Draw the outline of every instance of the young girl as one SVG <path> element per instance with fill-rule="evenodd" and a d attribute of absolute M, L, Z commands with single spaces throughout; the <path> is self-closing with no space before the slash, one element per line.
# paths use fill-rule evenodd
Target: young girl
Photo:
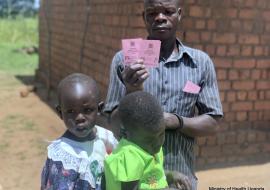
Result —
<path fill-rule="evenodd" d="M 170 189 L 183 189 L 187 190 L 191 188 L 188 179 L 184 179 L 183 175 L 178 172 L 167 172 L 167 181 L 163 167 L 163 157 L 162 146 L 164 142 L 165 134 L 165 127 L 162 108 L 154 97 L 146 92 L 139 91 L 134 93 L 129 94 L 123 98 L 120 102 L 118 110 L 121 122 L 126 131 L 126 138 L 121 139 L 117 147 L 110 156 L 106 158 L 104 166 L 105 168 L 106 190 L 131 190 Z M 168 180 L 170 187 L 168 187 Z"/>
<path fill-rule="evenodd" d="M 41 190 L 88 190 L 95 189 L 97 190 L 101 188 L 101 176 L 103 172 L 103 164 L 105 156 L 113 150 L 117 144 L 117 141 L 111 132 L 96 125 L 95 126 L 97 114 L 99 110 L 99 94 L 97 86 L 93 79 L 83 74 L 76 73 L 68 76 L 59 83 L 58 90 L 58 100 L 59 104 L 56 109 L 60 117 L 64 122 L 67 129 L 65 133 L 59 138 L 53 141 L 48 147 L 48 157 L 42 172 L 41 185 Z"/>

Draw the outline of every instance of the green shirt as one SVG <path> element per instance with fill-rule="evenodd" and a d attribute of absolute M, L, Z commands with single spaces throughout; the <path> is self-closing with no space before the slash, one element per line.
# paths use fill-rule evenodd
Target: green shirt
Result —
<path fill-rule="evenodd" d="M 110 156 L 107 157 L 105 161 L 104 166 L 106 181 L 106 190 L 121 190 L 121 182 L 139 181 L 139 189 L 142 190 L 155 189 L 159 189 L 167 187 L 167 183 L 165 173 L 163 167 L 163 156 L 162 147 L 156 155 L 151 155 L 135 144 L 125 139 L 121 139 L 117 147 Z"/>

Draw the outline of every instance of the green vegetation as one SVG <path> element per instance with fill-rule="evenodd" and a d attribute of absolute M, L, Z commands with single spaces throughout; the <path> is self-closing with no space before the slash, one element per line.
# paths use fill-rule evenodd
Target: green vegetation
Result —
<path fill-rule="evenodd" d="M 18 75 L 33 75 L 38 64 L 38 54 L 28 54 L 22 49 L 25 48 L 37 47 L 38 41 L 38 22 L 37 18 L 28 18 L 18 17 L 15 19 L 0 19 L 0 71 L 11 74 Z"/>

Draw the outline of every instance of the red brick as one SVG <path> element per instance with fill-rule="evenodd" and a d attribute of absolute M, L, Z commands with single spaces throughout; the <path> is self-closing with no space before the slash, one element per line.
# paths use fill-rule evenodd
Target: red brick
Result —
<path fill-rule="evenodd" d="M 268 69 L 270 68 L 270 59 L 259 59 L 261 60 L 257 60 L 257 68 Z"/>
<path fill-rule="evenodd" d="M 246 121 L 248 117 L 247 116 L 247 112 L 238 112 L 237 111 L 236 116 L 237 121 Z"/>
<path fill-rule="evenodd" d="M 258 91 L 260 90 L 256 91 L 259 93 L 259 100 L 265 100 L 265 91 Z"/>
<path fill-rule="evenodd" d="M 259 36 L 257 35 L 245 34 L 241 34 L 240 36 L 239 34 L 238 42 L 241 44 L 258 44 L 260 39 L 259 40 Z"/>
<path fill-rule="evenodd" d="M 189 16 L 194 17 L 202 18 L 205 17 L 209 17 L 211 14 L 211 10 L 208 8 L 197 6 L 190 6 L 189 15 Z"/>
<path fill-rule="evenodd" d="M 229 112 L 224 115 L 224 120 L 227 122 L 231 122 L 236 120 L 236 114 L 233 112 Z"/>
<path fill-rule="evenodd" d="M 223 90 L 227 90 L 231 89 L 231 82 L 229 81 L 218 81 L 218 85 L 220 90 L 222 91 Z"/>
<path fill-rule="evenodd" d="M 142 16 L 134 16 L 136 17 L 132 17 L 132 21 L 131 19 L 129 23 L 131 25 L 129 26 L 136 27 L 145 27 L 145 24 L 142 18 Z"/>
<path fill-rule="evenodd" d="M 223 69 L 218 69 L 217 72 L 217 78 L 218 80 L 222 80 L 227 79 L 227 70 Z"/>
<path fill-rule="evenodd" d="M 251 121 L 257 121 L 258 119 L 258 113 L 255 111 L 251 111 L 253 112 L 249 112 L 248 116 L 248 120 Z"/>
<path fill-rule="evenodd" d="M 260 147 L 258 144 L 250 144 L 247 148 L 243 149 L 242 149 L 241 153 L 245 155 L 247 155 L 254 154 L 259 152 L 261 148 Z"/>
<path fill-rule="evenodd" d="M 222 56 L 226 55 L 226 46 L 218 46 L 217 49 L 217 54 L 218 56 Z"/>
<path fill-rule="evenodd" d="M 251 73 L 251 71 L 247 69 L 242 69 L 244 70 L 239 70 L 239 79 L 241 80 L 245 80 L 250 79 Z"/>
<path fill-rule="evenodd" d="M 225 100 L 225 92 L 221 92 L 219 93 L 221 102 L 224 102 Z"/>
<path fill-rule="evenodd" d="M 257 91 L 251 91 L 249 92 L 248 93 L 248 100 L 257 100 L 258 98 L 258 96 L 257 93 L 258 95 Z"/>
<path fill-rule="evenodd" d="M 254 8 L 252 7 L 256 6 L 256 2 L 257 3 L 255 0 L 245 0 L 244 2 L 246 7 Z"/>
<path fill-rule="evenodd" d="M 270 21 L 270 11 L 269 10 L 267 11 L 263 11 L 262 14 L 264 19 L 268 21 Z"/>
<path fill-rule="evenodd" d="M 250 102 L 235 102 L 237 103 L 233 103 L 231 108 L 233 112 L 234 111 L 251 111 L 253 108 L 253 104 Z"/>
<path fill-rule="evenodd" d="M 209 136 L 208 138 L 207 136 L 206 144 L 212 146 L 212 145 L 216 145 L 217 143 L 217 137 L 215 136 Z"/>
<path fill-rule="evenodd" d="M 254 49 L 254 55 L 256 56 L 260 56 L 264 54 L 264 48 L 261 46 L 256 46 Z"/>
<path fill-rule="evenodd" d="M 186 36 L 185 41 L 188 42 L 194 43 L 195 42 L 199 42 L 200 41 L 199 34 L 200 33 L 196 32 L 188 31 L 190 32 L 186 32 Z"/>
<path fill-rule="evenodd" d="M 215 30 L 217 26 L 216 25 L 216 21 L 214 20 L 208 20 L 207 22 L 207 26 L 208 30 Z"/>
<path fill-rule="evenodd" d="M 231 68 L 232 66 L 232 61 L 231 59 L 219 58 L 215 58 L 214 61 L 215 67 L 218 68 Z"/>
<path fill-rule="evenodd" d="M 205 145 L 206 143 L 206 137 L 200 137 L 198 138 L 197 139 L 197 144 L 200 145 Z"/>
<path fill-rule="evenodd" d="M 261 78 L 261 70 L 257 70 L 259 69 L 255 70 L 252 70 L 251 73 L 251 79 L 257 80 Z"/>
<path fill-rule="evenodd" d="M 247 132 L 243 131 L 239 131 L 237 135 L 237 143 L 240 144 L 244 143 L 246 141 L 247 137 Z"/>
<path fill-rule="evenodd" d="M 206 24 L 205 20 L 199 20 L 195 21 L 195 28 L 198 29 L 205 29 L 206 28 Z"/>
<path fill-rule="evenodd" d="M 214 43 L 227 44 L 232 44 L 236 42 L 236 35 L 233 33 L 215 33 L 213 36 L 213 41 Z"/>
<path fill-rule="evenodd" d="M 203 42 L 210 41 L 211 40 L 211 36 L 212 36 L 210 32 L 202 32 L 200 33 L 201 39 Z"/>
<path fill-rule="evenodd" d="M 227 94 L 227 101 L 230 102 L 235 102 L 236 100 L 236 93 L 232 91 L 229 91 Z"/>
<path fill-rule="evenodd" d="M 235 60 L 234 63 L 234 67 L 237 68 L 244 68 L 249 69 L 254 68 L 256 64 L 256 60 L 254 59 L 237 59 L 239 60 Z"/>
<path fill-rule="evenodd" d="M 239 17 L 242 19 L 254 19 L 252 18 L 256 17 L 257 11 L 253 9 L 241 9 L 239 13 Z"/>
<path fill-rule="evenodd" d="M 270 89 L 270 81 L 269 80 L 267 81 L 260 81 L 256 82 L 256 89 L 262 90 L 266 90 Z"/>
<path fill-rule="evenodd" d="M 221 148 L 218 146 L 214 146 L 212 147 L 202 147 L 201 150 L 201 155 L 204 157 L 215 157 L 219 155 L 220 155 L 221 152 Z"/>
<path fill-rule="evenodd" d="M 253 90 L 255 86 L 255 82 L 253 81 L 235 81 L 232 83 L 233 89 L 238 90 Z"/>
<path fill-rule="evenodd" d="M 270 100 L 270 90 L 266 91 L 266 97 L 265 98 Z"/>
<path fill-rule="evenodd" d="M 231 45 L 233 46 L 229 46 L 227 53 L 228 56 L 235 56 L 240 55 L 240 46 L 238 45 Z"/>
<path fill-rule="evenodd" d="M 254 105 L 255 109 L 256 110 L 270 110 L 270 101 L 258 101 L 256 102 L 255 103 L 255 107 Z"/>
<path fill-rule="evenodd" d="M 239 72 L 236 70 L 230 70 L 229 73 L 229 80 L 238 80 L 239 78 Z"/>
<path fill-rule="evenodd" d="M 246 91 L 240 91 L 238 92 L 237 93 L 237 100 L 242 101 L 243 101 L 247 100 L 247 95 L 248 95 Z"/>
<path fill-rule="evenodd" d="M 244 45 L 241 50 L 241 55 L 246 57 L 250 57 L 252 54 L 252 46 L 250 46 Z"/>

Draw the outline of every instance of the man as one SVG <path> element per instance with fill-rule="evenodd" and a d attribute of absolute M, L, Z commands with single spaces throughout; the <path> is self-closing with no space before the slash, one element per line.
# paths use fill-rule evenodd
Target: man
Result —
<path fill-rule="evenodd" d="M 177 170 L 188 176 L 194 190 L 197 186 L 197 181 L 194 169 L 194 155 L 193 148 L 196 137 L 212 135 L 215 134 L 218 128 L 218 120 L 223 116 L 214 66 L 208 55 L 201 51 L 184 46 L 176 37 L 177 26 L 181 19 L 181 10 L 179 0 L 144 0 L 144 7 L 143 18 L 149 35 L 147 39 L 160 40 L 161 44 L 159 67 L 147 70 L 143 64 L 142 59 L 127 67 L 123 67 L 123 56 L 122 52 L 118 52 L 113 59 L 111 67 L 110 82 L 107 98 L 107 103 L 104 111 L 111 114 L 111 120 L 112 124 L 117 121 L 117 105 L 122 97 L 131 92 L 138 90 L 143 90 L 150 93 L 158 98 L 163 107 L 166 124 L 166 136 L 164 146 L 165 169 L 172 170 Z M 198 116 L 195 115 L 195 107 L 198 111 Z"/>

